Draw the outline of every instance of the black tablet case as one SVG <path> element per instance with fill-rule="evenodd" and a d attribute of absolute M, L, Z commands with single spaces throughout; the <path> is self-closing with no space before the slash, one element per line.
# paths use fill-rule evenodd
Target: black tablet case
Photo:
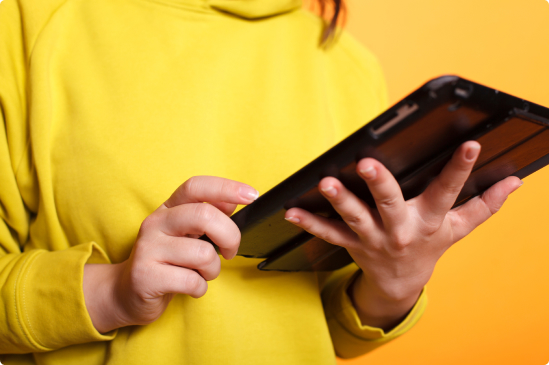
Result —
<path fill-rule="evenodd" d="M 376 206 L 366 184 L 355 172 L 357 161 L 365 157 L 372 157 L 383 163 L 393 174 L 401 186 L 405 200 L 419 195 L 439 172 L 459 145 L 468 140 L 477 140 L 483 147 L 472 172 L 454 206 L 461 205 L 507 176 L 513 175 L 522 178 L 549 164 L 549 109 L 455 76 L 444 76 L 430 81 L 344 140 L 260 197 L 260 198 L 231 217 L 243 233 L 238 255 L 266 259 L 257 266 L 262 270 L 297 271 L 325 271 L 338 269 L 353 261 L 345 249 L 328 243 L 311 235 L 298 227 L 284 220 L 285 211 L 293 207 L 300 207 L 320 215 L 336 219 L 341 219 L 326 200 L 318 192 L 317 185 L 323 177 L 334 176 L 371 206 Z"/>

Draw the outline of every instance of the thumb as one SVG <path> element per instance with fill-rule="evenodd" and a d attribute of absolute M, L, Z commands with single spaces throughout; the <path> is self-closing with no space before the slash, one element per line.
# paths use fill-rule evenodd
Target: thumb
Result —
<path fill-rule="evenodd" d="M 454 242 L 458 241 L 467 235 L 477 227 L 488 219 L 500 209 L 509 195 L 516 190 L 522 185 L 522 181 L 515 176 L 511 176 L 493 185 L 480 196 L 475 197 L 463 205 L 454 209 L 448 213 L 451 220 L 452 226 L 454 233 Z"/>

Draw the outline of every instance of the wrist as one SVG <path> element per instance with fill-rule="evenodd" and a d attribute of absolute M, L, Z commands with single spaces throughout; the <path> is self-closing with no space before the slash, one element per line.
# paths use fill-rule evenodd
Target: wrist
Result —
<path fill-rule="evenodd" d="M 117 281 L 120 276 L 123 264 L 88 264 L 84 266 L 84 273 L 83 288 L 86 306 L 94 327 L 101 333 L 105 333 L 124 326 L 129 325 L 129 323 L 125 323 L 121 314 L 121 310 L 116 299 L 116 289 Z"/>
<path fill-rule="evenodd" d="M 417 290 L 411 289 L 399 290 L 380 287 L 366 277 L 362 271 L 361 271 L 349 286 L 347 292 L 363 325 L 366 325 L 380 328 L 387 332 L 399 325 L 416 303 L 420 295 L 423 288 Z"/>

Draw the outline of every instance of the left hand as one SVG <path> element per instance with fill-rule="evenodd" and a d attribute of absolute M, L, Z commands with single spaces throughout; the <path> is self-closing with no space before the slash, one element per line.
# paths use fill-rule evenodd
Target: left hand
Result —
<path fill-rule="evenodd" d="M 330 219 L 316 215 L 299 208 L 292 208 L 286 212 L 286 219 L 323 240 L 346 248 L 354 260 L 363 271 L 348 290 L 363 324 L 389 329 L 398 324 L 411 308 L 431 276 L 437 262 L 446 250 L 469 233 L 499 210 L 508 196 L 523 183 L 516 177 L 509 177 L 495 184 L 480 196 L 475 197 L 462 206 L 450 210 L 469 175 L 480 152 L 480 145 L 472 140 L 461 145 L 440 174 L 421 195 L 406 201 L 395 178 L 381 163 L 371 158 L 362 159 L 357 165 L 357 172 L 365 181 L 376 202 L 377 210 L 370 207 L 343 186 L 340 181 L 332 177 L 323 178 L 318 188 L 342 217 L 343 222 Z"/>

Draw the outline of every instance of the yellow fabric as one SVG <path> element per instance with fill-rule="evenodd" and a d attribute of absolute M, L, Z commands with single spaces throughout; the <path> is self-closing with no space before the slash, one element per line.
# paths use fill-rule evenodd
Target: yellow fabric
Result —
<path fill-rule="evenodd" d="M 257 260 L 238 258 L 228 262 L 222 259 L 222 275 L 210 283 L 208 293 L 200 299 L 177 295 L 157 322 L 146 326 L 131 326 L 102 336 L 94 329 L 87 313 L 81 288 L 84 263 L 119 263 L 128 257 L 141 221 L 162 203 L 183 181 L 194 175 L 215 175 L 245 182 L 264 192 L 379 113 L 387 106 L 386 91 L 378 63 L 370 53 L 345 34 L 328 51 L 317 47 L 322 24 L 316 17 L 300 9 L 297 1 L 253 0 L 207 0 L 4 0 L 0 5 L 0 100 L 2 124 L 0 141 L 0 354 L 29 354 L 0 356 L 2 363 L 79 364 L 177 363 L 188 364 L 251 363 L 274 364 L 334 364 L 333 341 L 339 354 L 366 353 L 379 330 L 356 326 L 357 316 L 338 316 L 339 307 L 322 304 L 317 273 L 258 272 Z M 404 321 L 411 324 L 424 308 L 420 304 Z M 332 298 L 337 304 L 346 299 L 344 291 L 333 290 Z M 345 281 L 332 279 L 325 289 L 331 290 Z M 395 330 L 384 337 L 384 342 L 401 333 Z M 350 333 L 357 338 L 345 343 Z"/>
<path fill-rule="evenodd" d="M 209 5 L 215 9 L 228 12 L 232 14 L 240 16 L 247 19 L 252 19 L 275 15 L 301 7 L 301 0 L 241 0 L 237 1 L 233 0 L 209 0 Z"/>
<path fill-rule="evenodd" d="M 325 308 L 327 321 L 338 357 L 351 358 L 372 350 L 401 335 L 413 327 L 418 321 L 425 310 L 427 299 L 425 287 L 416 303 L 404 320 L 397 326 L 390 331 L 386 333 L 381 329 L 363 325 L 347 293 L 348 287 L 360 273 L 356 265 L 352 264 L 331 275 L 322 293 L 322 297 Z"/>

